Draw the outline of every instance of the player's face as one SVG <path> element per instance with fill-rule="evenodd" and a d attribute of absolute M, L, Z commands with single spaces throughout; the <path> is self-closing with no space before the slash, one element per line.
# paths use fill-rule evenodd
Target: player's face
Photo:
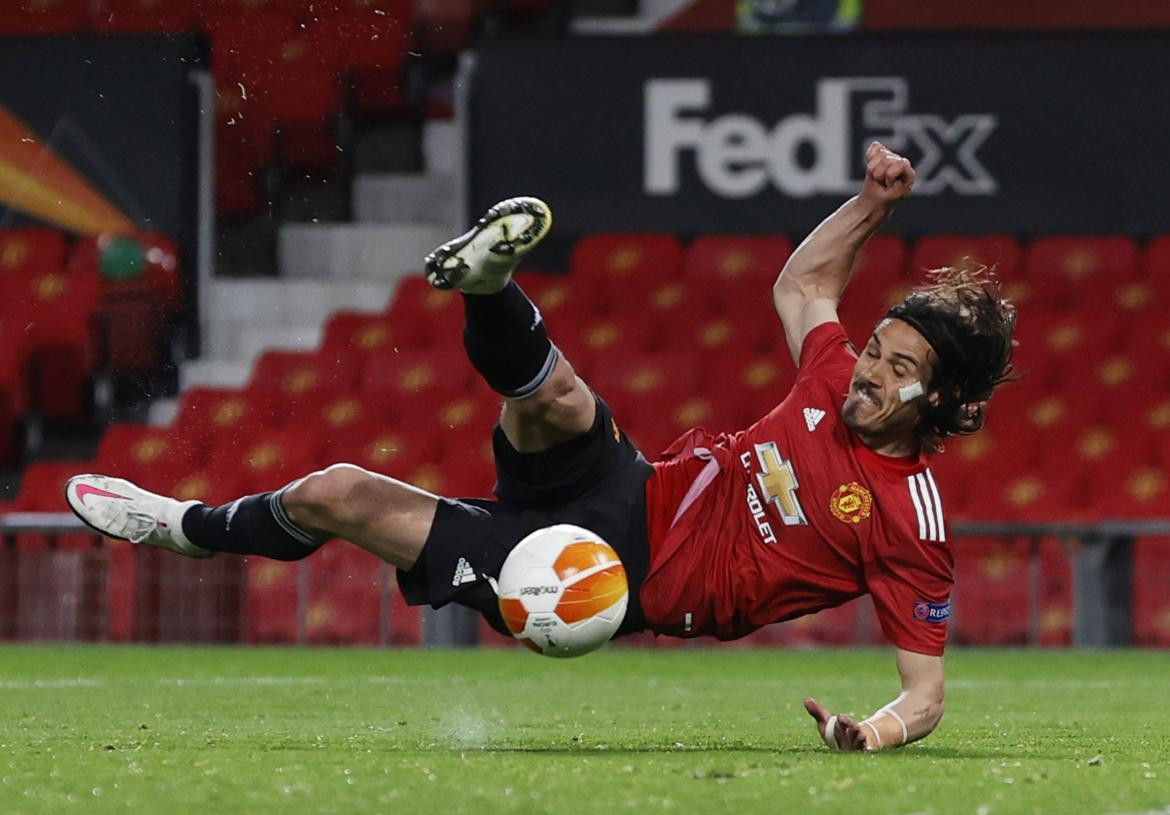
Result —
<path fill-rule="evenodd" d="M 933 352 L 926 340 L 911 326 L 897 319 L 887 319 L 877 326 L 855 365 L 849 391 L 842 408 L 842 415 L 846 424 L 870 447 L 883 447 L 903 439 L 912 440 L 920 417 L 922 400 L 932 398 L 923 391 L 931 378 Z"/>

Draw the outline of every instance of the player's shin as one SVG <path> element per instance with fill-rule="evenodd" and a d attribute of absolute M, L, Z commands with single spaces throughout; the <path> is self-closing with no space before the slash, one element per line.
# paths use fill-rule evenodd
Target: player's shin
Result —
<path fill-rule="evenodd" d="M 230 503 L 212 507 L 201 505 L 192 506 L 183 516 L 182 523 L 183 532 L 193 543 L 208 550 L 246 555 L 258 555 L 272 559 L 289 561 L 302 559 L 317 550 L 327 539 L 316 531 L 303 528 L 289 519 L 282 502 L 283 490 L 247 496 Z"/>
<path fill-rule="evenodd" d="M 547 381 L 555 367 L 559 352 L 551 342 L 540 312 L 514 281 L 510 282 L 502 291 L 492 294 L 464 294 L 465 312 L 464 344 L 470 361 L 491 388 L 506 397 L 520 399 L 533 394 Z"/>

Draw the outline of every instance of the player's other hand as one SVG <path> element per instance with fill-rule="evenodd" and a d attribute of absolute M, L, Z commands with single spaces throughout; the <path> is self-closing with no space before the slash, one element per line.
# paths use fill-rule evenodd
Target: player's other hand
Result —
<path fill-rule="evenodd" d="M 861 197 L 874 203 L 886 206 L 892 206 L 909 195 L 915 182 L 916 174 L 909 160 L 893 152 L 877 141 L 871 143 L 866 152 L 866 175 L 862 190 Z"/>
<path fill-rule="evenodd" d="M 869 731 L 846 715 L 838 714 L 833 722 L 833 731 L 827 730 L 834 716 L 811 697 L 804 700 L 804 708 L 814 719 L 822 739 L 831 749 L 849 751 L 876 749 L 869 744 Z"/>

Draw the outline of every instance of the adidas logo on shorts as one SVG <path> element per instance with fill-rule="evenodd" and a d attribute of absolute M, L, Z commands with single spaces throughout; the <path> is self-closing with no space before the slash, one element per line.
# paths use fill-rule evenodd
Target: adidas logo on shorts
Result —
<path fill-rule="evenodd" d="M 452 585 L 457 587 L 467 583 L 471 583 L 476 581 L 477 577 L 474 569 L 466 559 L 462 557 L 458 560 L 452 580 Z"/>

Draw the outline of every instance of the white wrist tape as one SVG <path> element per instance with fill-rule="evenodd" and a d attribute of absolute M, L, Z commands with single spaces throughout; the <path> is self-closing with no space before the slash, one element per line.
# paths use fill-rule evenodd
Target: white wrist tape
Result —
<path fill-rule="evenodd" d="M 869 727 L 874 736 L 876 741 L 876 745 L 868 748 L 872 750 L 881 749 L 882 745 L 882 741 L 880 733 L 872 721 L 868 720 L 863 720 L 861 724 Z"/>
<path fill-rule="evenodd" d="M 891 707 L 887 706 L 879 711 L 879 713 L 887 714 L 895 718 L 901 726 L 902 735 L 902 739 L 899 746 L 908 743 L 908 729 L 905 720 Z"/>
<path fill-rule="evenodd" d="M 822 736 L 824 741 L 831 750 L 841 750 L 836 737 L 836 728 L 839 717 L 835 714 L 829 717 L 826 723 Z"/>

